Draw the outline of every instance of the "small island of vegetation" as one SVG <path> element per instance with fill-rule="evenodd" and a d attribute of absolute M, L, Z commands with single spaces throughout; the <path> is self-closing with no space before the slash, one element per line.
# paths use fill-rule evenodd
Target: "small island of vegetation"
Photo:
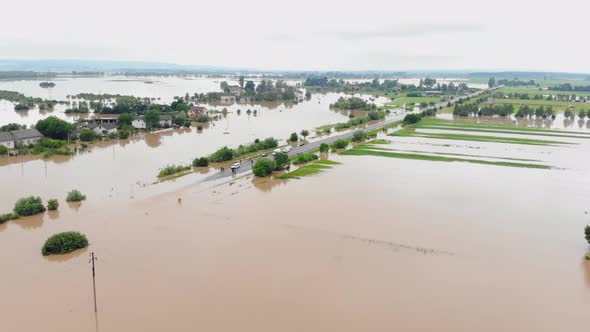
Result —
<path fill-rule="evenodd" d="M 88 241 L 85 235 L 78 232 L 63 232 L 54 235 L 49 238 L 45 243 L 42 248 L 42 255 L 45 256 L 57 254 L 66 254 L 74 251 L 80 249 L 84 248 L 88 246 Z"/>
<path fill-rule="evenodd" d="M 346 98 L 341 96 L 334 104 L 330 104 L 330 107 L 339 109 L 348 110 L 358 110 L 365 111 L 376 110 L 377 106 L 373 103 L 369 103 L 363 99 L 358 97 L 350 97 Z"/>

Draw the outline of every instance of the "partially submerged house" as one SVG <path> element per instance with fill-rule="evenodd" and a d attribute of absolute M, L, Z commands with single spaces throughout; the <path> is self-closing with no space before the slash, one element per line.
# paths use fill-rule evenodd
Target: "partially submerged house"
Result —
<path fill-rule="evenodd" d="M 235 103 L 236 99 L 235 95 L 234 95 L 230 93 L 222 93 L 220 96 L 220 102 L 223 103 L 228 104 Z"/>
<path fill-rule="evenodd" d="M 255 97 L 253 96 L 243 95 L 239 97 L 239 103 L 254 103 L 255 101 Z"/>
<path fill-rule="evenodd" d="M 100 136 L 112 134 L 117 132 L 117 125 L 114 123 L 98 123 L 100 124 L 95 124 L 91 130 L 93 130 L 96 134 Z"/>
<path fill-rule="evenodd" d="M 241 96 L 245 91 L 243 88 L 237 85 L 233 85 L 228 87 L 229 93 L 237 97 Z"/>
<path fill-rule="evenodd" d="M 161 114 L 159 118 L 159 125 L 163 127 L 168 127 L 172 125 L 172 115 L 168 114 Z"/>
<path fill-rule="evenodd" d="M 38 143 L 43 136 L 36 128 L 30 128 L 32 129 L 27 129 L 12 131 L 10 133 L 13 137 L 15 146 L 24 146 Z"/>
<path fill-rule="evenodd" d="M 145 121 L 145 117 L 144 115 L 140 115 L 140 116 L 135 117 L 132 122 L 132 126 L 137 129 L 146 129 L 147 125 Z M 168 127 L 172 126 L 172 115 L 170 114 L 163 114 L 159 116 L 159 125 L 163 127 Z"/>
<path fill-rule="evenodd" d="M 145 120 L 143 115 L 139 116 L 136 116 L 132 121 L 132 126 L 137 129 L 146 129 L 147 127 Z"/>
<path fill-rule="evenodd" d="M 10 132 L 0 132 L 0 145 L 2 145 L 6 147 L 6 148 L 13 149 L 15 146 L 14 138 Z"/>
<path fill-rule="evenodd" d="M 193 106 L 187 113 L 188 116 L 191 117 L 196 117 L 197 115 L 206 114 L 207 114 L 207 108 L 203 106 Z"/>

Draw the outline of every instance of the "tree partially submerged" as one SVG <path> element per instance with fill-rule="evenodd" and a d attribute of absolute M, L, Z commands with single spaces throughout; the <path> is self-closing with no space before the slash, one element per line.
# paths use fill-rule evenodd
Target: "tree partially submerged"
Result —
<path fill-rule="evenodd" d="M 276 162 L 273 160 L 266 158 L 261 158 L 256 161 L 256 162 L 253 168 L 253 172 L 255 176 L 261 177 L 265 177 L 271 174 L 273 170 L 275 170 L 276 166 Z"/>
<path fill-rule="evenodd" d="M 48 199 L 47 209 L 50 211 L 54 211 L 58 209 L 59 203 L 57 199 L 50 199 L 49 201 Z"/>
<path fill-rule="evenodd" d="M 42 248 L 42 254 L 45 256 L 55 254 L 64 254 L 72 252 L 78 249 L 84 248 L 88 246 L 88 241 L 85 235 L 78 232 L 62 232 L 64 233 L 59 233 L 52 236 L 46 241 Z"/>
<path fill-rule="evenodd" d="M 79 190 L 73 190 L 69 192 L 66 198 L 66 201 L 69 202 L 78 202 L 86 199 L 86 196 L 82 194 Z"/>
<path fill-rule="evenodd" d="M 29 216 L 44 212 L 46 210 L 40 197 L 29 196 L 29 197 L 19 199 L 16 203 L 13 211 L 15 215 L 20 216 Z"/>
<path fill-rule="evenodd" d="M 193 160 L 192 165 L 194 167 L 205 167 L 209 166 L 209 159 L 205 157 L 201 157 Z"/>

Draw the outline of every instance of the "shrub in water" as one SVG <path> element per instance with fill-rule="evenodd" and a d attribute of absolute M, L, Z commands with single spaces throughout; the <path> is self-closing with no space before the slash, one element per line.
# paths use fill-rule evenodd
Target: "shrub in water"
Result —
<path fill-rule="evenodd" d="M 586 226 L 585 229 L 585 238 L 588 242 L 589 244 L 590 242 L 590 226 Z"/>
<path fill-rule="evenodd" d="M 14 208 L 14 214 L 21 216 L 28 216 L 33 215 L 44 212 L 46 210 L 40 197 L 29 196 L 31 197 L 22 198 L 17 201 Z"/>
<path fill-rule="evenodd" d="M 66 198 L 66 201 L 69 202 L 78 202 L 86 199 L 86 196 L 82 194 L 81 193 L 81 192 L 77 190 L 73 190 L 69 192 Z"/>
<path fill-rule="evenodd" d="M 190 168 L 190 166 L 181 166 L 171 165 L 166 167 L 160 171 L 158 177 L 163 177 L 171 175 L 191 169 Z"/>
<path fill-rule="evenodd" d="M 194 159 L 192 165 L 195 167 L 205 167 L 209 166 L 209 159 L 205 157 L 200 157 L 202 158 L 198 158 Z"/>
<path fill-rule="evenodd" d="M 221 162 L 228 161 L 234 158 L 234 151 L 227 147 L 225 147 L 220 149 L 211 155 L 210 160 L 213 162 Z"/>
<path fill-rule="evenodd" d="M 0 217 L 0 224 L 1 224 L 7 221 L 11 220 L 18 219 L 18 215 L 17 215 L 13 213 L 9 213 L 7 214 L 1 214 Z"/>
<path fill-rule="evenodd" d="M 95 140 L 97 137 L 96 133 L 94 131 L 87 129 L 82 129 L 80 132 L 79 137 L 81 141 L 87 142 Z"/>
<path fill-rule="evenodd" d="M 275 154 L 274 159 L 275 159 L 275 163 L 276 165 L 275 170 L 283 170 L 289 163 L 289 159 L 288 154 L 282 152 L 278 152 L 280 153 Z"/>
<path fill-rule="evenodd" d="M 42 248 L 42 254 L 45 256 L 55 254 L 64 254 L 72 252 L 78 249 L 84 248 L 88 246 L 88 241 L 85 235 L 78 232 L 62 232 L 64 233 L 59 233 L 52 236 L 46 241 Z"/>
<path fill-rule="evenodd" d="M 51 211 L 54 211 L 58 209 L 59 204 L 57 199 L 50 199 L 49 201 L 48 199 L 47 209 Z"/>
<path fill-rule="evenodd" d="M 256 161 L 256 162 L 253 168 L 253 172 L 255 176 L 262 177 L 269 176 L 276 167 L 276 165 L 275 161 L 267 158 L 261 158 Z"/>

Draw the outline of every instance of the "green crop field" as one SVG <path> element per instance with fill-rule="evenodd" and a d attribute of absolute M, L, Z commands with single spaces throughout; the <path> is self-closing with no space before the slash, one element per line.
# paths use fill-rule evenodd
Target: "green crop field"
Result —
<path fill-rule="evenodd" d="M 572 102 L 557 101 L 537 100 L 531 100 L 509 99 L 502 99 L 494 98 L 494 104 L 510 104 L 514 105 L 517 111 L 521 106 L 528 105 L 532 107 L 545 106 L 543 107 L 551 106 L 555 112 L 562 112 L 566 110 L 569 110 L 577 112 L 583 110 L 585 111 L 590 110 L 590 103 Z"/>
<path fill-rule="evenodd" d="M 343 151 L 341 155 L 366 156 L 376 156 L 392 158 L 417 160 L 445 162 L 462 162 L 486 165 L 527 168 L 544 169 L 551 169 L 551 166 L 539 164 L 522 163 L 498 161 L 491 161 L 476 159 L 470 159 L 451 157 L 447 157 L 436 155 L 432 155 L 412 153 L 401 153 L 395 152 L 377 151 L 369 149 L 359 148 L 355 148 Z"/>
<path fill-rule="evenodd" d="M 509 137 L 476 135 L 458 134 L 447 133 L 449 134 L 419 132 L 415 130 L 411 130 L 403 129 L 390 134 L 390 136 L 405 137 L 414 137 L 440 139 L 470 141 L 513 144 L 534 145 L 541 145 L 550 146 L 574 144 L 576 143 L 571 143 L 559 141 L 534 139 Z"/>

